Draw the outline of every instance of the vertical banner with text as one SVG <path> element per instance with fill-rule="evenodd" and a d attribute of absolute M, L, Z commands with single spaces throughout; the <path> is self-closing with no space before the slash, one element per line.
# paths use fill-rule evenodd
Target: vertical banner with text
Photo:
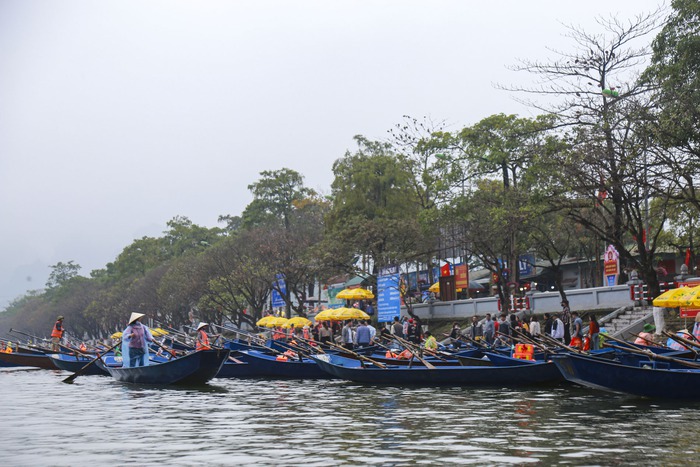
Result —
<path fill-rule="evenodd" d="M 283 274 L 277 274 L 277 280 L 275 285 L 272 289 L 271 298 L 271 305 L 273 308 L 284 307 L 286 304 L 284 297 L 286 294 L 286 285 Z"/>
<path fill-rule="evenodd" d="M 608 286 L 612 286 L 616 285 L 619 274 L 619 254 L 613 245 L 609 245 L 606 250 L 604 256 L 604 285 Z"/>
<path fill-rule="evenodd" d="M 378 322 L 390 322 L 396 317 L 400 316 L 400 308 L 401 304 L 399 287 L 400 281 L 400 276 L 398 272 L 398 267 L 388 267 L 380 270 L 380 274 L 377 281 L 378 290 L 377 301 L 377 312 Z"/>

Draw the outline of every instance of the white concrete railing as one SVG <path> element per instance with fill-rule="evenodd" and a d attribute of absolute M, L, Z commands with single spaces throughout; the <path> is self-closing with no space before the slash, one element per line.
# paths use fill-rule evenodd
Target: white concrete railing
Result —
<path fill-rule="evenodd" d="M 497 296 L 477 299 L 461 300 L 446 302 L 436 301 L 431 304 L 413 304 L 414 312 L 422 319 L 462 319 L 474 316 L 484 316 L 487 312 L 496 315 L 500 313 Z M 619 285 L 617 286 L 567 290 L 566 295 L 572 311 L 616 309 L 622 307 L 635 305 L 630 296 L 630 289 L 628 285 Z M 558 312 L 562 311 L 560 294 L 556 292 L 540 292 L 529 294 L 530 309 L 526 314 L 542 314 L 548 312 Z"/>

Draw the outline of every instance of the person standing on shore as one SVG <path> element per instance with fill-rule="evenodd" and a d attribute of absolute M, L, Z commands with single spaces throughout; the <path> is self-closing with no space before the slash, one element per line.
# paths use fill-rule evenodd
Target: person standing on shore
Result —
<path fill-rule="evenodd" d="M 353 349 L 354 336 L 354 332 L 352 326 L 352 321 L 348 320 L 342 330 L 341 336 L 342 340 L 342 344 L 346 349 L 351 350 Z"/>
<path fill-rule="evenodd" d="M 470 339 L 476 341 L 480 341 L 484 339 L 484 331 L 483 326 L 479 324 L 478 316 L 473 316 L 471 325 L 465 330 L 465 336 Z"/>
<path fill-rule="evenodd" d="M 54 325 L 51 333 L 52 349 L 54 352 L 58 352 L 60 349 L 60 344 L 64 331 L 63 324 L 64 318 L 62 315 L 57 317 L 57 320 Z"/>
<path fill-rule="evenodd" d="M 560 318 L 564 325 L 564 344 L 569 345 L 572 336 L 570 332 L 571 318 L 571 312 L 568 300 L 561 301 L 562 310 Z"/>
<path fill-rule="evenodd" d="M 583 321 L 579 316 L 578 312 L 574 311 L 572 315 L 573 320 L 571 326 L 571 337 L 570 346 L 574 348 L 580 349 L 582 348 L 583 326 Z"/>
<path fill-rule="evenodd" d="M 596 317 L 594 314 L 591 314 L 589 320 L 590 318 L 588 334 L 590 346 L 590 350 L 599 350 L 599 337 L 600 327 Z"/>
<path fill-rule="evenodd" d="M 552 324 L 551 333 L 551 337 L 559 342 L 564 343 L 565 333 L 565 326 L 562 320 L 557 316 L 553 320 Z"/>
<path fill-rule="evenodd" d="M 404 338 L 403 327 L 402 323 L 399 321 L 399 317 L 395 316 L 394 319 L 392 326 L 392 334 L 399 338 Z"/>
<path fill-rule="evenodd" d="M 533 315 L 530 319 L 529 331 L 531 336 L 534 338 L 538 337 L 541 333 L 541 328 L 540 324 L 536 315 Z"/>
<path fill-rule="evenodd" d="M 495 325 L 490 313 L 487 313 L 485 319 L 483 326 L 483 331 L 484 339 L 488 345 L 492 345 L 494 341 L 495 331 Z"/>

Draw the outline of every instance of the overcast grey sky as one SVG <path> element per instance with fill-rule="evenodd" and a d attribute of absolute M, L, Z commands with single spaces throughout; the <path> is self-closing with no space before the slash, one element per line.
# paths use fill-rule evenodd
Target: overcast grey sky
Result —
<path fill-rule="evenodd" d="M 73 260 L 82 266 L 82 275 L 106 265 L 137 237 L 162 235 L 168 220 L 180 214 L 203 226 L 216 226 L 219 214 L 239 215 L 252 198 L 246 186 L 258 179 L 261 171 L 287 167 L 304 174 L 307 185 L 328 194 L 333 162 L 355 146 L 351 138 L 358 133 L 378 140 L 406 114 L 445 122 L 454 130 L 496 113 L 532 114 L 492 84 L 526 82 L 532 78 L 506 70 L 520 58 L 551 58 L 546 47 L 573 48 L 563 38 L 565 22 L 596 32 L 595 15 L 617 15 L 623 19 L 656 8 L 662 0 L 514 1 L 207 1 L 84 1 L 0 0 L 0 272 L 0 309 L 27 290 L 43 288 L 52 264 Z"/>

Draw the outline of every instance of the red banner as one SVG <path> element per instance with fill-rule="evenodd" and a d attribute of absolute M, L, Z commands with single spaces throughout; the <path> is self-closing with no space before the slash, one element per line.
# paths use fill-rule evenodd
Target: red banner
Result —
<path fill-rule="evenodd" d="M 460 265 L 455 265 L 454 270 L 455 268 L 455 286 L 457 290 L 465 290 L 469 287 L 468 273 L 468 269 L 466 264 L 462 264 Z"/>

